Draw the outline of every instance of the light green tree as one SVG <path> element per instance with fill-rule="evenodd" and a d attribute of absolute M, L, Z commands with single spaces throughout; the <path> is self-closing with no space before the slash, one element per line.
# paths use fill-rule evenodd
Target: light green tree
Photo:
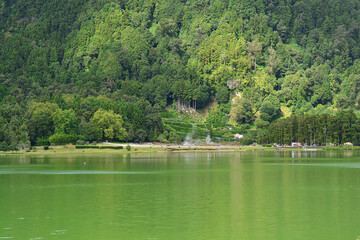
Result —
<path fill-rule="evenodd" d="M 90 121 L 100 128 L 103 133 L 103 139 L 110 140 L 118 140 L 123 141 L 126 139 L 127 135 L 126 129 L 123 127 L 124 123 L 124 122 L 121 115 L 117 114 L 112 111 L 107 111 L 100 109 L 96 111 Z"/>
<path fill-rule="evenodd" d="M 76 131 L 79 122 L 73 109 L 65 110 L 57 109 L 52 115 L 53 120 L 56 134 L 57 133 L 74 134 Z"/>
<path fill-rule="evenodd" d="M 254 66 L 254 70 L 256 71 L 257 58 L 258 58 L 261 53 L 262 49 L 262 43 L 256 39 L 251 42 L 247 43 L 247 48 L 249 56 L 253 62 Z"/>
<path fill-rule="evenodd" d="M 231 109 L 230 114 L 231 120 L 237 123 L 238 124 L 248 124 L 253 122 L 253 112 L 251 104 L 249 100 L 242 98 L 238 100 L 237 100 Z"/>

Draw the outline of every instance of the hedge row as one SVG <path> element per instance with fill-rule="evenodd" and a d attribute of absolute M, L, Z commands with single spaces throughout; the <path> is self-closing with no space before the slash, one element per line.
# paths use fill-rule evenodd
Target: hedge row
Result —
<path fill-rule="evenodd" d="M 89 145 L 75 145 L 75 148 L 78 149 L 99 149 L 99 146 Z"/>
<path fill-rule="evenodd" d="M 76 145 L 75 148 L 78 149 L 123 149 L 123 146 L 102 146 L 86 145 Z"/>
<path fill-rule="evenodd" d="M 100 149 L 123 149 L 123 146 L 100 146 Z"/>

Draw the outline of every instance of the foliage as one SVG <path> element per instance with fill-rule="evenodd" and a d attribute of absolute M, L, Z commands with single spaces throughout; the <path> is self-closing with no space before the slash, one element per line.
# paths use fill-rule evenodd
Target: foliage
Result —
<path fill-rule="evenodd" d="M 71 143 L 75 144 L 78 140 L 84 140 L 84 137 L 79 135 L 73 135 L 62 133 L 55 133 L 55 134 L 49 137 L 49 142 L 52 144 L 58 145 L 62 145 Z"/>
<path fill-rule="evenodd" d="M 256 127 L 259 129 L 267 129 L 269 127 L 270 123 L 267 121 L 261 119 L 257 119 L 255 122 Z"/>
<path fill-rule="evenodd" d="M 69 134 L 73 134 L 77 132 L 77 128 L 79 123 L 75 113 L 73 109 L 64 110 L 58 109 L 52 115 L 53 120 L 55 129 L 55 132 L 60 133 Z"/>
<path fill-rule="evenodd" d="M 123 149 L 123 146 L 101 146 L 98 148 L 103 149 Z"/>
<path fill-rule="evenodd" d="M 232 120 L 238 124 L 248 124 L 253 122 L 253 116 L 254 116 L 252 107 L 250 101 L 244 98 L 239 99 L 241 100 L 237 100 L 231 110 L 230 115 Z"/>
<path fill-rule="evenodd" d="M 131 146 L 129 144 L 126 146 L 126 150 L 129 151 L 131 150 Z"/>
<path fill-rule="evenodd" d="M 263 102 L 260 109 L 260 118 L 265 121 L 270 122 L 276 119 L 280 114 L 280 104 L 277 98 L 271 95 L 267 97 Z"/>
<path fill-rule="evenodd" d="M 226 124 L 228 121 L 228 117 L 230 110 L 231 107 L 230 104 L 225 104 L 227 105 L 218 105 L 220 106 L 214 109 L 211 109 L 208 116 L 207 115 L 206 121 L 210 123 L 222 124 Z"/>
<path fill-rule="evenodd" d="M 142 129 L 138 129 L 135 134 L 135 141 L 140 143 L 144 142 L 147 137 L 147 135 L 146 131 Z"/>
<path fill-rule="evenodd" d="M 91 119 L 91 122 L 96 126 L 100 128 L 102 132 L 102 138 L 105 139 L 112 140 L 116 139 L 117 140 L 124 141 L 126 138 L 127 134 L 125 129 L 123 126 L 124 123 L 121 115 L 117 114 L 116 114 L 112 111 L 107 111 L 100 109 L 96 111 Z"/>
<path fill-rule="evenodd" d="M 301 142 L 302 144 L 313 145 L 313 144 L 320 145 L 326 145 L 330 144 L 341 145 L 345 143 L 351 143 L 355 145 L 360 145 L 360 120 L 353 111 L 341 111 L 336 113 L 335 115 L 323 114 L 316 115 L 312 114 L 307 114 L 293 115 L 290 117 L 285 119 L 281 119 L 271 124 L 269 130 L 266 141 L 270 143 L 286 144 L 290 145 L 293 142 Z"/>
<path fill-rule="evenodd" d="M 229 99 L 229 91 L 227 87 L 225 86 L 221 86 L 223 87 L 217 88 L 216 94 L 215 96 L 218 103 L 228 103 Z"/>
<path fill-rule="evenodd" d="M 75 148 L 78 149 L 99 149 L 100 147 L 99 146 L 91 145 L 75 145 Z"/>
<path fill-rule="evenodd" d="M 39 146 L 44 146 L 49 144 L 49 139 L 47 138 L 38 138 L 36 142 L 36 145 Z"/>
<path fill-rule="evenodd" d="M 254 124 L 264 130 L 272 122 L 281 117 L 280 106 L 290 108 L 293 114 L 312 113 L 331 114 L 336 110 L 360 110 L 360 69 L 359 0 L 329 1 L 302 0 L 286 1 L 179 1 L 117 1 L 111 0 L 99 1 L 31 0 L 27 1 L 13 0 L 0 5 L 0 149 L 14 150 L 37 144 L 48 144 L 48 139 L 55 134 L 80 135 L 90 141 L 110 140 L 125 141 L 154 141 L 159 139 L 177 141 L 184 138 L 184 132 L 165 130 L 159 113 L 165 111 L 172 104 L 201 110 L 216 99 L 221 108 L 210 111 L 208 122 L 226 124 L 230 113 L 230 122 L 238 124 Z M 232 103 L 231 110 L 220 109 L 236 94 L 241 94 L 241 99 Z"/>

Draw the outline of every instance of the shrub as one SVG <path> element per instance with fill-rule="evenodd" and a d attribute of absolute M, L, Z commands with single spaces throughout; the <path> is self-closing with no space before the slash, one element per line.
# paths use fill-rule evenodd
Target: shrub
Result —
<path fill-rule="evenodd" d="M 138 129 L 135 134 L 135 141 L 139 142 L 141 143 L 145 141 L 147 137 L 147 133 L 146 131 L 142 129 Z"/>
<path fill-rule="evenodd" d="M 84 145 L 85 141 L 83 140 L 77 140 L 76 143 L 76 145 Z"/>
<path fill-rule="evenodd" d="M 255 122 L 256 127 L 259 129 L 265 129 L 269 127 L 270 123 L 267 121 L 265 121 L 261 119 L 257 119 Z"/>
<path fill-rule="evenodd" d="M 78 149 L 99 149 L 99 146 L 89 145 L 76 145 L 75 148 Z"/>
<path fill-rule="evenodd" d="M 43 138 L 38 138 L 36 142 L 36 145 L 39 146 L 49 145 L 49 141 L 48 138 L 41 137 Z"/>
<path fill-rule="evenodd" d="M 170 132 L 169 137 L 169 142 L 176 143 L 180 143 L 181 141 L 181 137 L 175 132 Z"/>
<path fill-rule="evenodd" d="M 123 146 L 100 146 L 100 149 L 123 149 Z"/>
<path fill-rule="evenodd" d="M 49 150 L 49 145 L 45 145 L 43 148 L 45 149 L 43 150 Z"/>
<path fill-rule="evenodd" d="M 223 87 L 218 88 L 215 95 L 216 99 L 218 103 L 227 103 L 229 100 L 229 91 L 227 87 L 225 86 L 221 86 Z"/>
<path fill-rule="evenodd" d="M 74 143 L 74 144 L 79 140 L 84 140 L 84 137 L 80 135 L 73 135 L 61 133 L 56 133 L 50 137 L 49 140 L 51 144 L 60 145 L 62 145 L 70 143 Z"/>
<path fill-rule="evenodd" d="M 128 144 L 126 147 L 127 151 L 130 151 L 131 150 L 131 146 Z"/>
<path fill-rule="evenodd" d="M 123 146 L 102 146 L 86 145 L 76 145 L 75 148 L 78 149 L 123 149 Z"/>
<path fill-rule="evenodd" d="M 243 138 L 243 140 L 242 138 L 240 142 L 242 145 L 246 145 L 247 146 L 253 144 L 255 142 L 254 139 L 250 138 Z"/>

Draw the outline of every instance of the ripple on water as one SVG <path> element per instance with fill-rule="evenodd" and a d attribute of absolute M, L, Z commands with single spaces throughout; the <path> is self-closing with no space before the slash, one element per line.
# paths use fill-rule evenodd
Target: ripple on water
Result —
<path fill-rule="evenodd" d="M 125 186 L 138 185 L 136 186 L 143 185 L 149 185 L 149 183 L 148 182 L 144 183 L 120 183 L 102 184 L 67 184 L 49 185 L 38 185 L 40 186 L 27 185 L 27 187 L 30 187 L 36 189 L 47 189 L 66 188 L 86 188 L 103 187 L 121 186 Z M 47 218 L 49 218 L 48 216 Z"/>
<path fill-rule="evenodd" d="M 49 234 L 54 235 L 62 235 L 66 233 L 68 231 L 66 230 L 57 230 L 53 231 Z"/>
<path fill-rule="evenodd" d="M 108 174 L 111 175 L 118 174 L 118 175 L 125 174 L 123 175 L 130 174 L 154 174 L 154 172 L 134 172 L 114 171 L 22 171 L 6 170 L 2 170 L 1 172 L 0 170 L 0 175 L 19 174 L 25 174 L 44 175 L 104 175 Z"/>
<path fill-rule="evenodd" d="M 269 165 L 286 166 L 312 166 L 329 167 L 348 168 L 360 168 L 360 163 L 269 163 L 265 165 Z"/>

